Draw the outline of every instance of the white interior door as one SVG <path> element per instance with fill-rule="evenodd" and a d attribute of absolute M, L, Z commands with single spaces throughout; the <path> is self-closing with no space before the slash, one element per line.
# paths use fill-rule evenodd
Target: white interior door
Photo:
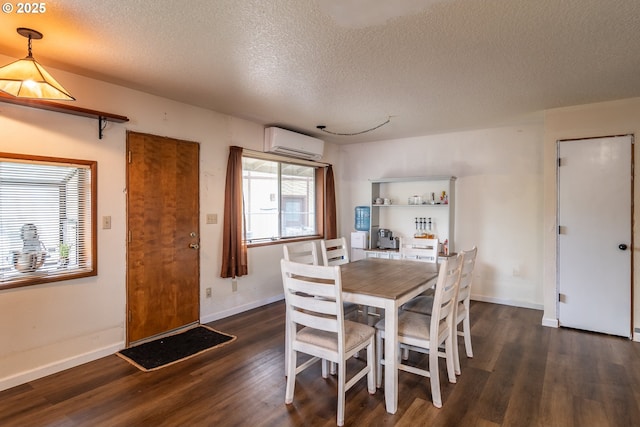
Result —
<path fill-rule="evenodd" d="M 632 136 L 562 141 L 558 143 L 559 168 L 558 173 L 558 225 L 558 280 L 559 298 L 558 309 L 560 326 L 570 327 L 627 337 L 631 337 L 631 268 L 632 258 L 631 244 L 632 186 L 631 179 L 632 149 Z"/>

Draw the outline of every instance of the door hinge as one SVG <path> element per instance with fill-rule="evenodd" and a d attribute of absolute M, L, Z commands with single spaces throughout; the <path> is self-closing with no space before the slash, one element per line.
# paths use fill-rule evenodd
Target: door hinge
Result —
<path fill-rule="evenodd" d="M 131 310 L 128 310 L 128 323 L 131 323 L 132 319 L 132 314 Z"/>
<path fill-rule="evenodd" d="M 558 228 L 558 233 L 559 235 L 564 234 L 566 234 L 566 227 L 564 226 L 559 225 Z"/>
<path fill-rule="evenodd" d="M 563 163 L 562 158 L 558 157 L 558 167 L 564 166 L 563 165 Z"/>
<path fill-rule="evenodd" d="M 128 236 L 128 243 L 131 243 L 132 241 L 132 233 L 129 229 Z"/>
<path fill-rule="evenodd" d="M 561 293 L 558 293 L 558 302 L 565 303 L 566 303 L 566 295 Z"/>
<path fill-rule="evenodd" d="M 132 152 L 130 151 L 128 151 L 128 163 L 131 164 L 132 162 Z"/>

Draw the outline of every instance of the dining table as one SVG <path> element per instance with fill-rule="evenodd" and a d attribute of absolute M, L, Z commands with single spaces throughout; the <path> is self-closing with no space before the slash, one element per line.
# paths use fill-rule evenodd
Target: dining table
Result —
<path fill-rule="evenodd" d="M 400 353 L 398 341 L 398 311 L 403 304 L 435 285 L 438 275 L 438 264 L 407 259 L 391 259 L 368 258 L 341 265 L 341 274 L 343 301 L 350 302 L 370 307 L 384 308 L 385 335 L 384 346 L 384 385 L 385 405 L 388 413 L 395 414 L 398 406 L 398 365 L 400 361 Z"/>

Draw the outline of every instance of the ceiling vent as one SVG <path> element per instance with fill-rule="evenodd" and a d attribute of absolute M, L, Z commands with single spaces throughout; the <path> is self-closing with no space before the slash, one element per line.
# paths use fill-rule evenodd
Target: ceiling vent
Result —
<path fill-rule="evenodd" d="M 319 160 L 323 157 L 324 141 L 316 138 L 276 127 L 269 127 L 265 129 L 264 146 L 264 151 L 288 156 L 310 160 Z"/>

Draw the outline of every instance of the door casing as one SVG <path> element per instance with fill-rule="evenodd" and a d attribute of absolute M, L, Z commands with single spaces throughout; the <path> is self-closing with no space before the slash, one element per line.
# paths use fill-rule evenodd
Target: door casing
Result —
<path fill-rule="evenodd" d="M 558 264 L 557 280 L 558 294 L 557 304 L 559 325 L 592 331 L 628 337 L 632 336 L 633 274 L 633 181 L 632 177 L 633 153 L 633 135 L 558 141 L 558 228 L 557 232 Z M 627 245 L 627 250 L 619 250 L 618 245 Z"/>
<path fill-rule="evenodd" d="M 200 308 L 199 247 L 199 144 L 192 142 L 133 132 L 127 132 L 127 345 L 177 329 L 199 321 Z"/>

